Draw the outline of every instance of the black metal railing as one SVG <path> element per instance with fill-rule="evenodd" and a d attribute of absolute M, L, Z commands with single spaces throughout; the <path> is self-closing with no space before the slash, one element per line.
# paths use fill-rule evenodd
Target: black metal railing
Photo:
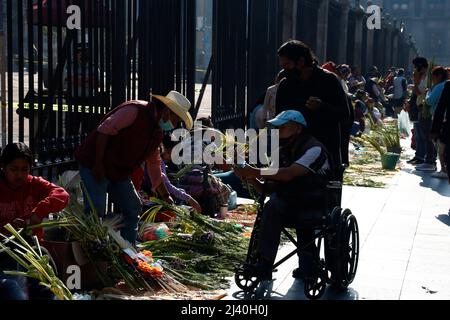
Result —
<path fill-rule="evenodd" d="M 195 44 L 196 11 L 195 1 L 184 0 L 6 0 L 7 52 L 7 142 L 24 141 L 30 146 L 37 159 L 34 171 L 53 180 L 63 171 L 70 167 L 77 168 L 72 154 L 91 130 L 97 126 L 106 113 L 125 100 L 138 99 L 148 100 L 150 92 L 163 95 L 174 89 L 183 92 L 195 106 Z M 68 5 L 77 5 L 81 10 L 81 29 L 69 29 L 66 22 L 70 16 L 66 13 Z"/>

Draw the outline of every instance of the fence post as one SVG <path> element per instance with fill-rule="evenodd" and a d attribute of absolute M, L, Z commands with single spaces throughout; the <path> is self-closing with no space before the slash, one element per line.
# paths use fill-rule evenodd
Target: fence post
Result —
<path fill-rule="evenodd" d="M 112 108 L 115 108 L 126 100 L 126 81 L 127 77 L 126 70 L 127 63 L 126 46 L 126 1 L 122 0 L 117 0 L 115 6 L 116 11 L 112 13 L 115 15 L 115 33 L 113 48 L 113 72 L 112 79 L 113 77 L 112 94 Z"/>
<path fill-rule="evenodd" d="M 6 109 L 7 105 L 6 98 L 6 57 L 5 50 L 6 46 L 4 30 L 4 7 L 3 9 L 4 4 L 2 0 L 0 0 L 0 81 L 1 85 L 0 89 L 0 93 L 1 101 L 0 99 L 1 119 L 1 145 L 3 148 L 6 144 L 6 131 L 7 133 L 6 124 Z"/>

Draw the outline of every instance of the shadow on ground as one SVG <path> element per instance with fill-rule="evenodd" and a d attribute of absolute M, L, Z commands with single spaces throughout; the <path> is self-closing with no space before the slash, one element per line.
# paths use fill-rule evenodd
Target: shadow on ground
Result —
<path fill-rule="evenodd" d="M 422 178 L 422 183 L 421 181 L 420 186 L 425 188 L 429 188 L 443 196 L 448 197 L 450 197 L 450 192 L 449 183 L 447 179 L 440 179 L 432 177 L 431 176 L 433 172 L 428 172 L 418 171 L 412 168 L 405 168 L 401 170 L 410 174 L 413 174 Z"/>
<path fill-rule="evenodd" d="M 273 290 L 273 284 L 268 284 L 263 287 L 253 294 L 249 294 L 242 291 L 235 292 L 233 295 L 234 298 L 238 300 L 308 300 L 304 293 L 304 285 L 303 281 L 295 280 L 286 294 L 282 294 Z M 344 291 L 338 291 L 328 286 L 324 295 L 320 300 L 359 300 L 360 298 L 358 293 L 355 289 L 349 288 Z"/>
<path fill-rule="evenodd" d="M 436 217 L 436 218 L 443 223 L 450 227 L 450 215 L 448 214 L 442 214 Z"/>

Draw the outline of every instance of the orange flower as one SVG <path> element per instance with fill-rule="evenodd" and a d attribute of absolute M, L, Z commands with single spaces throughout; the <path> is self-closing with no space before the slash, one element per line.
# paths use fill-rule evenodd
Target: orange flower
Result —
<path fill-rule="evenodd" d="M 152 252 L 151 252 L 147 250 L 143 250 L 141 253 L 147 257 L 147 258 L 152 259 L 153 257 Z"/>
<path fill-rule="evenodd" d="M 149 276 L 156 278 L 163 276 L 163 271 L 161 268 L 155 267 L 152 266 L 145 262 L 139 260 L 137 269 Z"/>

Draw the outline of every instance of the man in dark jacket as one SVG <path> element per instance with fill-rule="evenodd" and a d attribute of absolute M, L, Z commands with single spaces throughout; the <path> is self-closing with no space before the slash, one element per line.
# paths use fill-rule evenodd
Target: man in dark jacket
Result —
<path fill-rule="evenodd" d="M 348 145 L 352 122 L 350 109 L 346 94 L 340 82 L 336 76 L 318 66 L 317 61 L 311 49 L 302 42 L 294 40 L 284 44 L 278 51 L 280 65 L 288 72 L 288 76 L 280 83 L 276 101 L 276 114 L 289 110 L 296 110 L 301 112 L 308 123 L 308 132 L 326 146 L 332 156 L 334 164 L 348 164 Z"/>

